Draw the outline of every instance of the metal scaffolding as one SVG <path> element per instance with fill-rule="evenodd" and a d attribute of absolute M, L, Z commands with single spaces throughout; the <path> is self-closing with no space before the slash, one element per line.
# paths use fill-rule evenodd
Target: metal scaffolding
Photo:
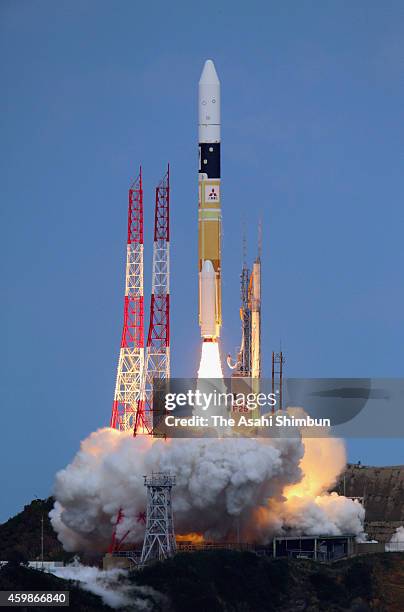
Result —
<path fill-rule="evenodd" d="M 174 531 L 172 505 L 171 499 L 172 487 L 175 486 L 175 477 L 168 472 L 156 472 L 149 476 L 144 476 L 144 483 L 147 488 L 147 499 L 146 528 L 140 564 L 144 564 L 153 560 L 160 560 L 174 555 L 176 551 L 176 543 Z"/>
<path fill-rule="evenodd" d="M 134 435 L 141 433 L 153 435 L 153 380 L 161 378 L 169 378 L 170 372 L 170 323 L 169 312 L 170 308 L 169 295 L 169 211 L 170 193 L 169 168 L 156 189 L 152 281 L 152 292 L 150 306 L 150 316 L 146 350 L 145 364 L 140 395 L 134 428 Z"/>
<path fill-rule="evenodd" d="M 124 309 L 124 320 L 119 357 L 115 390 L 110 423 L 110 427 L 123 431 L 131 430 L 135 426 L 137 406 L 139 399 L 144 366 L 144 333 L 143 280 L 143 205 L 142 168 L 129 190 L 127 252 Z"/>

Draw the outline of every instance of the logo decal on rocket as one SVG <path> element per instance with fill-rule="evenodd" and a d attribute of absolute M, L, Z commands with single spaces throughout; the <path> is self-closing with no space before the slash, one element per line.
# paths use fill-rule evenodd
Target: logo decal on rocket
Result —
<path fill-rule="evenodd" d="M 204 65 L 199 83 L 198 109 L 199 113 L 199 214 L 198 225 L 199 247 L 199 324 L 201 328 L 201 335 L 204 341 L 215 341 L 219 338 L 222 321 L 221 308 L 221 220 L 220 197 L 220 84 L 213 61 L 208 59 Z"/>
<path fill-rule="evenodd" d="M 218 199 L 218 192 L 214 190 L 216 189 L 213 186 L 208 196 L 208 200 L 213 201 L 219 200 Z"/>

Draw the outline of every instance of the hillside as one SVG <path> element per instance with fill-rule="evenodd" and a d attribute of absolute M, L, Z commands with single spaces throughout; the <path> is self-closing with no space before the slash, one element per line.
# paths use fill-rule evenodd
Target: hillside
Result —
<path fill-rule="evenodd" d="M 335 488 L 341 495 L 345 492 L 346 496 L 362 497 L 366 512 L 365 518 L 366 524 L 366 530 L 370 537 L 382 541 L 388 541 L 397 527 L 404 524 L 404 466 L 390 466 L 382 467 L 364 466 L 356 464 L 348 464 L 346 471 L 342 475 Z"/>
<path fill-rule="evenodd" d="M 131 591 L 133 604 L 121 609 L 148 612 L 301 612 L 371 612 L 402 612 L 404 608 L 404 553 L 387 553 L 354 558 L 331 565 L 320 565 L 307 560 L 272 560 L 252 553 L 221 550 L 217 551 L 179 554 L 173 559 L 157 563 L 130 575 L 124 586 L 127 595 Z M 0 568 L 0 590 L 70 590 L 70 608 L 76 612 L 101 612 L 112 609 L 102 603 L 99 597 L 81 589 L 73 581 L 66 581 L 49 574 L 13 565 Z M 139 600 L 139 593 L 143 593 L 143 599 Z M 36 607 L 31 609 L 47 609 Z"/>
<path fill-rule="evenodd" d="M 404 611 L 404 554 L 391 553 L 352 558 L 333 565 L 320 565 L 307 560 L 273 560 L 247 552 L 223 551 L 180 554 L 171 560 L 145 568 L 142 572 L 134 573 L 132 579 L 138 584 L 147 585 L 165 594 L 171 602 L 173 612 L 203 612 L 207 610 L 211 612 L 296 612 L 302 610 L 336 612 L 351 610 L 361 611 L 400 612 Z"/>
<path fill-rule="evenodd" d="M 111 610 L 111 608 L 103 604 L 101 598 L 93 594 L 83 590 L 71 581 L 63 580 L 49 574 L 13 564 L 9 564 L 0 569 L 0 590 L 51 591 L 70 591 L 70 605 L 69 609 L 78 612 L 100 612 Z M 11 608 L 21 610 L 50 610 L 50 607 L 30 606 L 26 607 Z M 1 608 L 4 609 L 12 609 L 10 608 Z"/>
<path fill-rule="evenodd" d="M 69 560 L 73 555 L 65 553 L 51 525 L 48 515 L 53 506 L 54 502 L 53 497 L 45 499 L 37 499 L 26 505 L 22 511 L 4 523 L 0 525 L 0 560 L 8 560 L 11 554 L 14 557 L 17 552 L 23 559 L 32 560 L 39 559 L 41 554 L 41 520 L 43 516 L 44 540 L 44 560 Z"/>

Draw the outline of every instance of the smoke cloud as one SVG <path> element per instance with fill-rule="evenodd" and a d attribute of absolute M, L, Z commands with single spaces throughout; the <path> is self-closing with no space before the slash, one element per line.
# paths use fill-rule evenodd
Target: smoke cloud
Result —
<path fill-rule="evenodd" d="M 127 580 L 127 571 L 118 569 L 106 570 L 101 570 L 96 567 L 86 566 L 74 561 L 74 563 L 64 567 L 56 567 L 49 571 L 55 575 L 66 580 L 72 580 L 77 582 L 81 588 L 101 597 L 104 603 L 113 608 L 120 608 L 125 607 L 126 610 L 135 610 L 138 612 L 151 612 L 156 609 L 156 604 L 159 610 L 162 604 L 166 603 L 166 598 L 160 593 L 149 587 L 135 585 Z"/>
<path fill-rule="evenodd" d="M 50 514 L 52 524 L 67 551 L 107 550 L 119 508 L 123 510 L 124 518 L 118 527 L 118 538 L 130 530 L 125 542 L 140 543 L 143 539 L 144 525 L 139 516 L 146 509 L 146 492 L 143 475 L 156 471 L 169 471 L 176 475 L 176 485 L 173 491 L 173 507 L 176 534 L 198 533 L 208 540 L 251 540 L 266 544 L 274 534 L 291 533 L 327 534 L 354 533 L 363 538 L 364 509 L 358 502 L 327 492 L 345 466 L 345 453 L 342 441 L 329 438 L 275 439 L 179 439 L 164 441 L 141 436 L 135 438 L 130 434 L 102 428 L 82 442 L 81 447 L 71 464 L 57 474 L 54 491 L 56 503 Z"/>
<path fill-rule="evenodd" d="M 399 526 L 393 534 L 389 542 L 385 546 L 386 552 L 399 552 L 404 551 L 404 526 Z"/>

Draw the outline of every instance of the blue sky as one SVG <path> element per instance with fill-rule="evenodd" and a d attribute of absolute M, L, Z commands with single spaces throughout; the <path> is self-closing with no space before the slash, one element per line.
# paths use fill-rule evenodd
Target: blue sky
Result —
<path fill-rule="evenodd" d="M 3 434 L 0 452 L 2 501 L 0 519 L 5 519 L 35 496 L 49 495 L 55 471 L 72 459 L 81 438 L 109 421 L 122 321 L 126 225 L 127 187 L 139 164 L 143 163 L 145 188 L 146 296 L 150 289 L 153 189 L 170 160 L 172 184 L 172 374 L 192 376 L 197 368 L 199 345 L 197 318 L 197 113 L 196 102 L 197 84 L 204 59 L 213 57 L 222 82 L 223 267 L 224 311 L 223 352 L 233 351 L 239 343 L 238 301 L 242 219 L 248 220 L 249 258 L 255 257 L 256 224 L 260 215 L 263 221 L 264 373 L 270 373 L 270 351 L 283 343 L 287 376 L 401 376 L 404 340 L 403 229 L 403 123 L 404 7 L 402 1 L 348 1 L 189 2 L 24 1 L 3 0 L 0 7 L 2 165 L 1 170 L 3 352 L 1 358 Z M 349 441 L 349 460 L 375 464 L 404 463 L 402 440 Z"/>

